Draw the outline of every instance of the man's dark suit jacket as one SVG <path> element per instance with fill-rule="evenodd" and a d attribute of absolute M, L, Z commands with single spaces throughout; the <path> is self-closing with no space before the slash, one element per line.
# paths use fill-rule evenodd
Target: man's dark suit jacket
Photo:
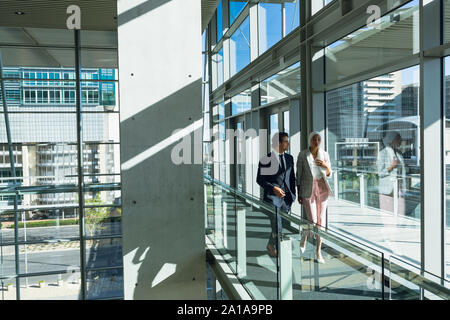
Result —
<path fill-rule="evenodd" d="M 284 190 L 286 196 L 283 198 L 286 204 L 290 207 L 296 198 L 296 191 L 295 189 L 296 185 L 294 167 L 294 160 L 292 156 L 286 153 L 284 155 L 286 165 L 286 169 L 284 172 L 279 163 L 280 159 L 276 159 L 277 155 L 272 152 L 270 152 L 258 162 L 257 182 L 264 190 L 264 201 L 274 204 L 273 198 L 275 195 L 273 189 L 276 186 Z M 274 160 L 276 166 L 279 166 L 277 171 L 275 166 L 271 168 L 271 164 Z"/>

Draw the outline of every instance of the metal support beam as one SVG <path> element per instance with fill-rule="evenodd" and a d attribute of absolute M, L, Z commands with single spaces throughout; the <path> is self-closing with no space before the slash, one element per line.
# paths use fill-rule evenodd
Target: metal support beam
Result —
<path fill-rule="evenodd" d="M 81 299 L 86 300 L 86 264 L 85 241 L 85 228 L 84 205 L 84 197 L 83 188 L 84 184 L 83 165 L 83 144 L 82 109 L 82 103 L 81 99 L 82 95 L 81 80 L 81 47 L 80 30 L 74 30 L 75 40 L 75 63 L 76 85 L 76 100 L 77 122 L 77 158 L 78 180 L 78 191 L 79 213 L 79 225 L 80 247 L 80 266 L 81 270 L 80 274 L 81 282 Z"/>
<path fill-rule="evenodd" d="M 5 122 L 5 126 L 7 137 L 9 153 L 10 161 L 11 174 L 13 178 L 14 189 L 17 185 L 14 157 L 12 141 L 7 103 L 6 92 L 4 83 L 4 79 L 0 81 L 2 95 L 3 109 Z M 19 192 L 15 191 L 14 198 L 14 228 L 15 266 L 15 270 L 16 274 L 20 274 L 20 265 L 18 240 L 19 233 L 18 226 L 19 221 L 18 218 L 18 193 Z M 16 299 L 20 301 L 20 279 L 16 277 Z M 3 62 L 1 52 L 0 53 L 0 77 L 3 78 Z"/>

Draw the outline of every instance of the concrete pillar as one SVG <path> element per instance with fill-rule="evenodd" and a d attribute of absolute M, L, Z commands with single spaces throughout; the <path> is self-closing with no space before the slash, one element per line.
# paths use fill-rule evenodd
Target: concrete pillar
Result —
<path fill-rule="evenodd" d="M 202 123 L 201 0 L 118 0 L 118 38 L 120 97 L 120 122 L 123 222 L 124 299 L 206 299 L 206 280 L 203 201 L 202 165 L 193 163 L 198 156 L 192 150 L 201 154 L 201 141 L 194 140 L 194 135 L 201 137 Z M 187 146 L 179 156 L 188 160 L 178 165 L 172 161 L 172 149 L 179 144 L 183 137 Z M 175 129 L 183 130 L 174 134 Z"/>

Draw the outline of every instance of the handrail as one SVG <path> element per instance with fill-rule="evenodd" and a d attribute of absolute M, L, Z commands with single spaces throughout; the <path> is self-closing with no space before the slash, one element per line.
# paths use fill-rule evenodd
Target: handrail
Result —
<path fill-rule="evenodd" d="M 336 231 L 322 226 L 318 227 L 313 223 L 308 220 L 301 218 L 296 217 L 281 209 L 277 209 L 278 213 L 284 219 L 299 225 L 307 225 L 311 228 L 319 235 L 325 238 L 329 238 L 329 233 L 333 236 L 347 240 L 351 244 L 356 244 L 360 245 L 380 254 L 380 256 L 383 252 L 366 244 L 365 244 Z M 205 180 L 207 180 L 240 197 L 250 201 L 261 208 L 273 214 L 275 213 L 274 207 L 271 205 L 254 196 L 244 192 L 235 189 L 207 175 L 204 175 Z M 322 231 L 326 229 L 326 232 Z"/>
<path fill-rule="evenodd" d="M 335 171 L 341 171 L 350 172 L 358 174 L 372 174 L 379 175 L 381 174 L 377 171 L 373 171 L 365 170 L 354 168 L 348 168 L 335 166 L 333 169 Z M 405 172 L 405 177 L 414 177 L 421 174 L 406 174 Z M 400 178 L 403 178 L 403 176 L 392 173 L 389 174 Z"/>
<path fill-rule="evenodd" d="M 374 252 L 379 253 L 381 258 L 382 272 L 382 279 L 384 279 L 384 269 L 391 271 L 389 267 L 393 264 L 401 268 L 403 267 L 391 262 L 391 258 L 399 261 L 417 269 L 419 268 L 390 253 L 390 259 L 386 260 L 384 252 L 349 237 L 345 235 L 325 227 L 318 227 L 311 222 L 302 218 L 295 217 L 283 210 L 279 209 L 275 210 L 274 207 L 258 198 L 245 192 L 240 191 L 222 182 L 215 179 L 208 175 L 204 175 L 204 180 L 214 184 L 231 193 L 250 202 L 254 205 L 267 211 L 272 214 L 278 214 L 283 218 L 298 225 L 306 225 L 314 230 L 315 233 L 326 239 L 333 241 L 339 241 L 346 242 L 351 245 L 356 247 L 361 250 L 367 248 Z M 445 296 L 446 299 L 450 299 L 450 289 L 443 285 L 431 280 L 422 274 L 427 274 L 432 276 L 437 279 L 442 283 L 449 283 L 449 281 L 443 278 L 424 270 L 420 270 L 421 274 L 418 273 L 411 270 L 406 270 L 414 274 L 414 279 L 405 279 L 405 280 L 415 284 L 424 289 L 440 297 Z M 384 283 L 381 284 L 384 288 Z"/>

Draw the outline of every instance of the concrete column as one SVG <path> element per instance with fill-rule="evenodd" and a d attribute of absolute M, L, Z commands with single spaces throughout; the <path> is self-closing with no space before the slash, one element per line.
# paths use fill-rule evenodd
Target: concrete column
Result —
<path fill-rule="evenodd" d="M 202 164 L 194 164 L 195 152 L 201 152 L 202 141 L 196 141 L 193 135 L 202 130 L 201 0 L 118 0 L 118 42 L 120 94 L 120 122 L 122 186 L 124 294 L 124 299 L 206 299 L 206 275 L 203 206 Z M 180 145 L 181 138 L 187 147 L 175 154 L 186 161 L 178 165 L 173 162 L 173 148 Z M 183 130 L 174 134 L 177 129 Z"/>

